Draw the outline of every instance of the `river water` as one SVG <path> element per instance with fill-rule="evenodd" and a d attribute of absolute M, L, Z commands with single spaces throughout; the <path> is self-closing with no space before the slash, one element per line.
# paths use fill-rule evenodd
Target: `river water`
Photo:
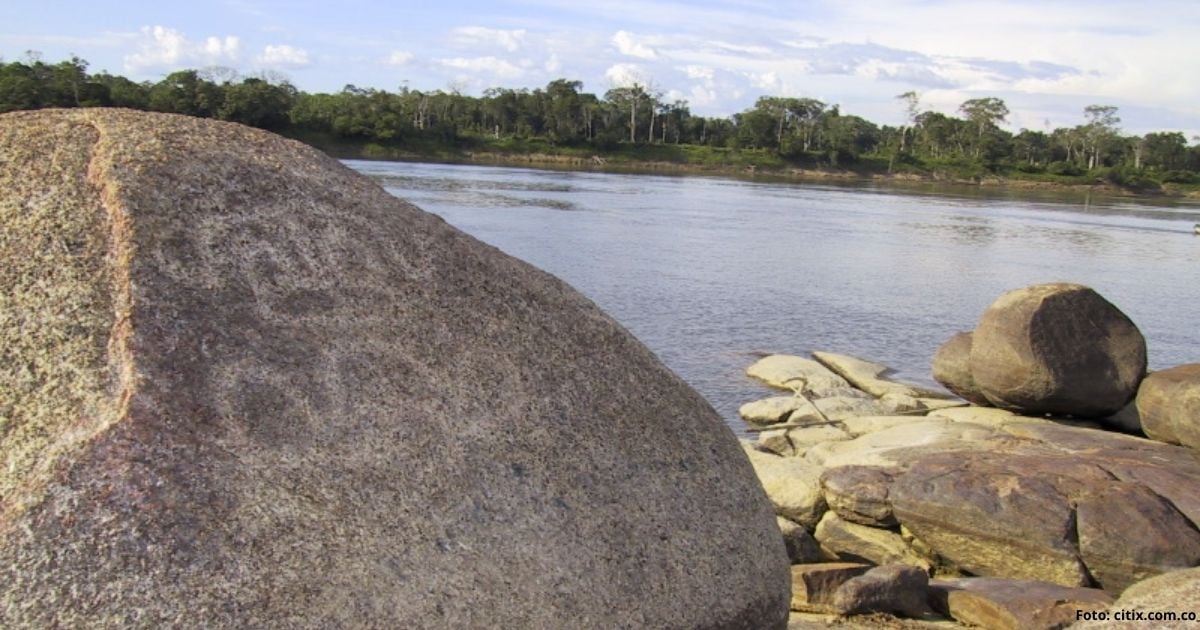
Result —
<path fill-rule="evenodd" d="M 899 380 L 931 386 L 930 365 L 935 349 L 955 332 L 972 329 L 986 306 L 1005 290 L 1040 282 L 1067 281 L 1090 285 L 1130 316 L 1147 338 L 1152 369 L 1200 361 L 1200 238 L 1191 233 L 1200 216 L 1198 204 L 1153 204 L 1084 196 L 935 189 L 916 190 L 746 181 L 725 178 L 656 176 L 475 166 L 349 161 L 349 166 L 380 181 L 388 191 L 438 215 L 473 236 L 564 279 L 605 309 L 710 401 L 738 434 L 745 430 L 736 408 L 772 392 L 743 374 L 758 352 L 806 353 L 817 349 L 854 355 L 893 367 Z"/>

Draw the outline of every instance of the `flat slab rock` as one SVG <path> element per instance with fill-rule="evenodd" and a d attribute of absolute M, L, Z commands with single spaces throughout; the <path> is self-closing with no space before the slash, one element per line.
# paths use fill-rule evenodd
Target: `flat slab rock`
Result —
<path fill-rule="evenodd" d="M 383 627 L 784 627 L 788 617 L 789 564 L 770 504 L 734 436 L 707 403 L 610 317 L 565 283 L 455 229 L 314 149 L 265 132 L 211 120 L 119 110 L 81 109 L 0 114 L 0 344 L 5 354 L 0 369 L 0 627 Z"/>
<path fill-rule="evenodd" d="M 1105 610 L 1112 602 L 1112 596 L 1102 590 L 1090 588 L 1074 588 L 1038 581 L 989 578 L 961 578 L 950 580 L 932 580 L 929 585 L 933 606 L 961 623 L 993 630 L 1056 630 L 1077 621 L 1077 611 Z"/>
<path fill-rule="evenodd" d="M 872 568 L 868 563 L 830 562 L 796 565 L 791 566 L 792 586 L 791 610 L 804 612 L 837 613 L 834 602 L 838 588 L 850 579 L 863 574 Z"/>
<path fill-rule="evenodd" d="M 1041 580 L 1068 586 L 1086 586 L 1092 576 L 1108 591 L 1117 592 L 1134 581 L 1176 567 L 1196 564 L 1200 538 L 1192 521 L 1158 490 L 1170 479 L 1184 484 L 1169 490 L 1186 498 L 1200 492 L 1194 478 L 1169 466 L 1149 470 L 1171 473 L 1155 475 L 1141 469 L 1143 483 L 1122 480 L 1122 474 L 1132 479 L 1131 457 L 1145 467 L 1147 453 L 1174 457 L 1186 472 L 1191 455 L 1140 439 L 1137 449 L 1099 448 L 1090 456 L 1058 450 L 1047 444 L 1007 450 L 1001 445 L 965 456 L 958 453 L 933 454 L 916 460 L 890 487 L 889 496 L 896 519 L 943 558 L 975 575 Z M 1126 446 L 1123 435 L 1112 441 L 1091 437 L 1095 441 Z M 1058 427 L 1057 431 L 1100 432 Z"/>

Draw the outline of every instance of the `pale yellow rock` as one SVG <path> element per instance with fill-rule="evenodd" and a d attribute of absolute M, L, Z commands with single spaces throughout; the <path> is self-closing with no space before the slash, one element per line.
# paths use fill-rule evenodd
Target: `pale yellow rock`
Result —
<path fill-rule="evenodd" d="M 749 458 L 754 470 L 777 514 L 808 528 L 813 528 L 827 509 L 820 486 L 821 468 L 798 457 L 782 457 L 760 452 L 744 442 L 743 447 Z"/>
<path fill-rule="evenodd" d="M 856 387 L 878 398 L 890 394 L 898 394 L 916 398 L 924 393 L 916 388 L 883 378 L 882 375 L 890 371 L 886 366 L 847 355 L 825 352 L 812 352 L 813 356 L 818 362 L 848 381 Z"/>
<path fill-rule="evenodd" d="M 739 415 L 746 421 L 753 424 L 764 425 L 776 424 L 789 420 L 794 413 L 801 410 L 807 410 L 810 415 L 816 415 L 812 403 L 799 396 L 774 396 L 744 404 L 739 409 Z"/>
<path fill-rule="evenodd" d="M 894 427 L 907 425 L 926 420 L 927 417 L 907 415 L 903 416 L 889 415 L 873 415 L 842 419 L 840 424 L 845 431 L 852 436 L 856 437 Z"/>
<path fill-rule="evenodd" d="M 764 357 L 747 368 L 746 374 L 774 387 L 794 391 L 801 391 L 823 398 L 829 390 L 842 389 L 852 387 L 847 381 L 816 361 L 793 355 L 776 354 Z"/>
<path fill-rule="evenodd" d="M 898 563 L 919 566 L 928 571 L 933 565 L 931 559 L 920 554 L 913 550 L 898 533 L 885 529 L 867 526 L 847 521 L 832 511 L 827 511 L 815 529 L 814 536 L 824 550 L 844 561 L 865 561 L 877 565 Z"/>
<path fill-rule="evenodd" d="M 758 436 L 757 443 L 759 448 L 765 449 L 778 455 L 788 457 L 797 455 L 794 447 L 787 435 L 788 429 L 777 429 L 760 432 Z"/>
<path fill-rule="evenodd" d="M 924 454 L 946 451 L 973 450 L 979 448 L 978 442 L 996 436 L 997 431 L 988 427 L 969 423 L 958 423 L 943 419 L 928 419 L 920 418 L 905 424 L 862 435 L 850 441 L 824 443 L 808 450 L 803 459 L 822 467 L 858 464 L 863 465 L 888 466 L 900 465 L 913 456 L 913 449 L 919 447 Z"/>
<path fill-rule="evenodd" d="M 810 448 L 820 444 L 850 440 L 854 437 L 838 426 L 825 424 L 787 430 L 787 436 L 797 455 L 801 455 Z"/>

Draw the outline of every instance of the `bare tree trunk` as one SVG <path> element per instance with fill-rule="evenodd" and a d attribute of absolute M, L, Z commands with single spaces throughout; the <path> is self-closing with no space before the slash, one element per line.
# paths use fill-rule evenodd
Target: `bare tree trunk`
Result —
<path fill-rule="evenodd" d="M 635 131 L 636 129 L 636 122 L 637 98 L 635 94 L 634 96 L 631 96 L 631 106 L 630 129 L 630 143 L 636 143 Z"/>

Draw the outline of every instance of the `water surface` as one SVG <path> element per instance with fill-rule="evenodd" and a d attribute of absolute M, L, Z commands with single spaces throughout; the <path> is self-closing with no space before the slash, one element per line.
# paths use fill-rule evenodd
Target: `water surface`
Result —
<path fill-rule="evenodd" d="M 969 189 L 909 191 L 871 187 L 752 182 L 720 178 L 635 175 L 474 166 L 348 161 L 349 166 L 378 179 L 388 189 L 482 240 L 566 280 L 609 312 L 711 402 L 737 432 L 745 428 L 736 413 L 738 405 L 773 393 L 743 374 L 757 352 L 806 353 L 816 349 L 851 354 L 892 366 L 901 380 L 933 386 L 929 365 L 934 351 L 954 332 L 973 328 L 984 308 L 1004 290 L 1041 282 L 1068 281 L 1090 285 L 1128 314 L 1147 336 L 1152 369 L 1200 361 L 1196 316 L 1200 311 L 1200 239 L 1191 233 L 1200 216 L 1196 205 L 1140 202 L 1043 193 L 1027 195 Z"/>

